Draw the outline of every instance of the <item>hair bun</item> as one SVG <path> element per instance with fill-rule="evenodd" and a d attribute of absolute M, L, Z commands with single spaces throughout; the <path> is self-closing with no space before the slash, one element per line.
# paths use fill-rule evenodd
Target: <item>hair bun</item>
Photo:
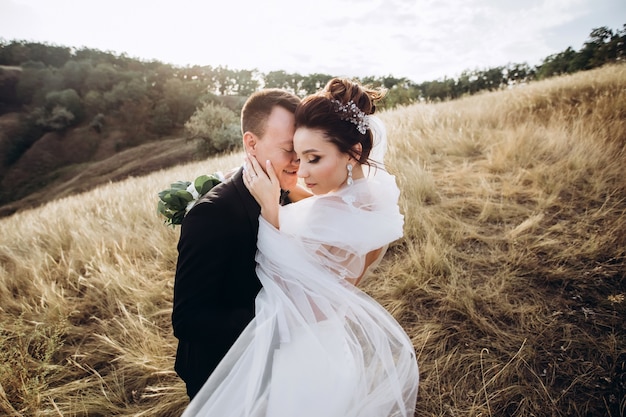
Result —
<path fill-rule="evenodd" d="M 376 110 L 375 102 L 379 101 L 385 96 L 386 90 L 381 87 L 377 88 L 365 86 L 358 82 L 345 78 L 334 78 L 329 81 L 324 89 L 328 98 L 332 100 L 336 100 L 343 104 L 346 104 L 351 101 L 356 104 L 361 111 L 367 115 L 374 114 Z"/>

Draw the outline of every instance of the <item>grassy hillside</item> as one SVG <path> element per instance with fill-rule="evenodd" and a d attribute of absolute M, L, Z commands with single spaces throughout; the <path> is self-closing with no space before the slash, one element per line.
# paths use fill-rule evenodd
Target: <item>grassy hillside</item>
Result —
<path fill-rule="evenodd" d="M 138 176 L 186 162 L 197 160 L 200 148 L 198 140 L 193 140 L 182 137 L 174 137 L 138 144 L 122 150 L 117 150 L 118 146 L 128 140 L 127 134 L 121 131 L 110 132 L 104 138 L 87 127 L 80 127 L 69 130 L 63 134 L 52 132 L 46 134 L 33 145 L 17 163 L 9 168 L 0 167 L 0 217 L 8 216 L 18 211 L 36 207 L 60 197 L 72 195 L 92 189 L 112 181 L 115 182 L 133 176 Z M 0 115 L 0 132 L 3 120 L 14 118 L 18 114 Z M 0 153 L 2 152 L 2 133 L 0 133 Z"/>
<path fill-rule="evenodd" d="M 402 189 L 401 206 L 405 216 L 405 236 L 392 246 L 375 274 L 366 281 L 363 288 L 391 311 L 409 333 L 417 350 L 421 376 L 417 416 L 623 416 L 626 412 L 626 279 L 626 180 L 622 172 L 626 162 L 626 66 L 622 64 L 502 91 L 439 104 L 421 104 L 381 114 L 389 129 L 390 151 L 386 162 Z M 186 404 L 183 384 L 172 371 L 176 344 L 169 324 L 178 229 L 166 228 L 155 213 L 156 193 L 173 181 L 239 165 L 242 156 L 237 154 L 190 164 L 115 183 L 0 220 L 0 414 L 14 416 L 178 416 Z"/>

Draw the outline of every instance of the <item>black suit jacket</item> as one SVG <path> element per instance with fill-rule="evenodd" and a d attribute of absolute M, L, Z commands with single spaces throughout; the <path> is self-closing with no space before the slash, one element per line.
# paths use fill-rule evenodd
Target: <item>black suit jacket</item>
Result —
<path fill-rule="evenodd" d="M 255 271 L 256 264 L 255 259 L 260 208 L 243 183 L 241 168 L 230 180 L 217 186 L 195 205 L 183 219 L 178 247 L 179 254 L 176 268 L 172 322 L 174 334 L 179 340 L 175 366 L 175 370 L 187 385 L 188 394 L 193 397 L 201 387 L 239 335 L 254 316 L 255 298 L 261 286 Z"/>

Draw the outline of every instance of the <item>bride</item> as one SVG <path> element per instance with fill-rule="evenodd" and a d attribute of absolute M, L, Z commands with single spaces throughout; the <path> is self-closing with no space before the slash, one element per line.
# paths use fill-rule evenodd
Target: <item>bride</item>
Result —
<path fill-rule="evenodd" d="M 256 315 L 183 414 L 187 416 L 294 417 L 359 417 L 410 416 L 414 414 L 419 378 L 415 352 L 410 339 L 397 322 L 381 305 L 356 287 L 359 281 L 381 258 L 389 243 L 402 236 L 403 219 L 398 206 L 399 191 L 393 177 L 385 171 L 382 163 L 386 144 L 384 125 L 374 114 L 374 102 L 382 97 L 381 93 L 349 80 L 334 78 L 319 93 L 306 97 L 296 111 L 294 147 L 300 161 L 298 174 L 314 196 L 286 206 L 278 206 L 280 189 L 276 175 L 269 161 L 262 167 L 253 157 L 246 158 L 244 182 L 261 207 L 257 260 L 257 273 L 263 286 L 256 299 Z"/>

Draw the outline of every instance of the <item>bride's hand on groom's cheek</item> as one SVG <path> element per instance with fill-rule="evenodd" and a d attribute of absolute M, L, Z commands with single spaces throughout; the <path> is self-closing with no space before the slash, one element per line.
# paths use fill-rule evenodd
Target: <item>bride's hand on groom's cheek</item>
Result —
<path fill-rule="evenodd" d="M 263 170 L 256 158 L 248 154 L 245 159 L 244 164 L 244 183 L 248 189 L 262 207 L 278 204 L 280 193 L 280 187 L 279 182 L 272 165 L 270 161 L 266 161 L 266 171 Z"/>

